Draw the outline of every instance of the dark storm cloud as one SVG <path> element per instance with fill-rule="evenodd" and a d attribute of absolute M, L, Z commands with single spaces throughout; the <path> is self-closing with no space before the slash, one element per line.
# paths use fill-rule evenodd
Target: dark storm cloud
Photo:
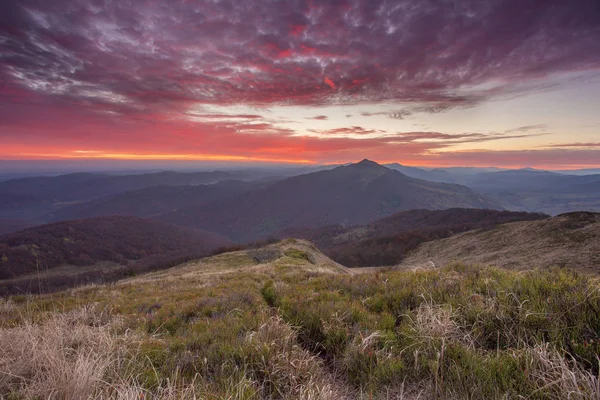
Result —
<path fill-rule="evenodd" d="M 4 79 L 41 94 L 60 97 L 63 101 L 117 113 L 133 114 L 159 110 L 164 113 L 177 113 L 190 104 L 312 105 L 366 103 L 389 101 L 413 102 L 419 105 L 388 114 L 393 118 L 402 118 L 415 112 L 439 112 L 451 107 L 469 106 L 502 92 L 513 93 L 524 90 L 518 85 L 551 73 L 597 69 L 600 65 L 600 12 L 597 0 L 470 0 L 464 1 L 408 0 L 264 1 L 239 0 L 162 2 L 150 0 L 105 1 L 101 0 L 8 0 L 0 4 L 0 60 Z M 461 90 L 489 81 L 502 82 L 493 89 Z"/>

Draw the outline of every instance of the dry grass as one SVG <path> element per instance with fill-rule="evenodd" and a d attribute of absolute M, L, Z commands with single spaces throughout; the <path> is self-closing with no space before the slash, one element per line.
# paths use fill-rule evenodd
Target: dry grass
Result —
<path fill-rule="evenodd" d="M 103 379 L 115 362 L 115 352 L 123 341 L 123 337 L 118 337 L 111 332 L 119 320 L 108 320 L 106 313 L 97 311 L 94 306 L 63 314 L 55 314 L 39 325 L 26 320 L 22 326 L 0 329 L 0 393 L 10 393 L 26 398 L 63 399 L 90 398 L 101 384 Z"/>
<path fill-rule="evenodd" d="M 340 388 L 333 385 L 334 381 L 324 367 L 322 361 L 301 347 L 298 343 L 295 331 L 279 317 L 273 317 L 266 323 L 260 326 L 258 330 L 247 335 L 247 339 L 253 349 L 253 354 L 259 356 L 252 361 L 257 364 L 252 368 L 260 374 L 263 388 L 267 387 L 274 388 L 278 398 L 304 400 L 332 400 L 345 398 L 345 394 L 341 392 Z"/>
<path fill-rule="evenodd" d="M 471 336 L 462 329 L 456 321 L 459 315 L 454 311 L 451 305 L 445 304 L 435 304 L 431 301 L 424 300 L 416 310 L 413 317 L 408 316 L 412 321 L 410 328 L 413 332 L 411 336 L 416 339 L 419 348 L 426 349 L 437 349 L 434 356 L 436 360 L 433 369 L 433 373 L 434 393 L 441 393 L 442 389 L 444 373 L 444 368 L 447 346 L 451 343 L 455 343 L 463 346 L 466 348 L 473 348 L 474 344 Z M 415 369 L 419 368 L 418 350 L 415 350 L 416 354 L 414 358 L 415 362 Z"/>
<path fill-rule="evenodd" d="M 0 329 L 0 398 L 61 400 L 74 399 L 89 399 L 93 400 L 110 399 L 129 400 L 150 399 L 161 400 L 212 399 L 205 382 L 199 380 L 182 384 L 176 369 L 168 379 L 159 378 L 157 387 L 150 390 L 143 385 L 133 365 L 139 357 L 140 335 L 122 330 L 122 320 L 92 306 L 65 313 L 53 313 L 44 321 L 38 324 L 27 321 L 17 327 Z M 226 399 L 246 399 L 250 380 L 232 381 L 226 390 Z M 309 384 L 305 390 L 316 392 Z M 317 399 L 328 399 L 331 397 L 311 397 Z"/>
<path fill-rule="evenodd" d="M 15 312 L 16 306 L 12 300 L 10 299 L 6 299 L 0 298 L 0 323 L 4 321 L 8 320 L 9 317 Z"/>
<path fill-rule="evenodd" d="M 565 399 L 576 400 L 592 399 L 596 400 L 600 399 L 600 377 L 583 368 L 574 361 L 570 361 L 552 348 L 547 343 L 528 349 L 526 353 L 529 363 L 530 373 L 532 377 L 537 383 L 539 387 L 535 392 L 543 394 L 544 398 L 559 400 Z"/>
<path fill-rule="evenodd" d="M 599 399 L 598 336 L 600 325 L 598 281 L 566 270 L 519 272 L 456 265 L 421 271 L 381 271 L 359 275 L 348 274 L 303 242 L 285 241 L 279 259 L 259 266 L 244 251 L 226 254 L 106 286 L 90 286 L 45 296 L 17 296 L 0 303 L 0 399 L 194 399 L 207 400 L 314 399 L 393 400 L 456 399 Z"/>
<path fill-rule="evenodd" d="M 435 304 L 430 301 L 425 301 L 419 305 L 416 310 L 412 325 L 415 331 L 416 335 L 426 341 L 441 340 L 445 342 L 454 341 L 470 344 L 473 343 L 468 334 L 463 332 L 456 321 L 457 317 L 457 313 L 453 309 L 451 305 L 445 305 Z"/>
<path fill-rule="evenodd" d="M 533 221 L 514 222 L 500 225 L 491 230 L 473 230 L 444 239 L 423 243 L 401 262 L 400 268 L 428 268 L 432 265 L 443 266 L 456 261 L 469 264 L 491 265 L 504 268 L 527 269 L 536 267 L 565 266 L 579 270 L 597 273 L 600 260 L 600 214 L 581 213 L 561 215 L 548 219 Z"/>

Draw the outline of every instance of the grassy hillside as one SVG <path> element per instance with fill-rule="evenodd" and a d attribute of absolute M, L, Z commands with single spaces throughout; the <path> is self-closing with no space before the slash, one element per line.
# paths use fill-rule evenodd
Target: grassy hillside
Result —
<path fill-rule="evenodd" d="M 400 263 L 409 252 L 425 242 L 447 237 L 477 228 L 490 228 L 500 224 L 515 221 L 528 221 L 548 218 L 547 215 L 534 213 L 455 208 L 444 210 L 413 210 L 400 212 L 365 225 L 346 227 L 338 225 L 310 229 L 293 228 L 280 232 L 277 236 L 304 238 L 313 242 L 332 259 L 346 266 L 359 267 L 394 265 Z"/>
<path fill-rule="evenodd" d="M 39 226 L 16 233 L 0 237 L 0 292 L 26 290 L 39 291 L 42 277 L 46 290 L 67 286 L 75 282 L 94 281 L 116 277 L 121 277 L 125 274 L 173 265 L 177 260 L 205 255 L 218 248 L 230 244 L 227 239 L 215 234 L 155 221 L 131 217 L 103 217 L 55 223 Z"/>
<path fill-rule="evenodd" d="M 307 242 L 289 240 L 263 249 L 228 253 L 107 286 L 85 287 L 51 295 L 11 297 L 0 302 L 0 395 L 8 398 L 173 399 L 498 399 L 591 399 L 600 396 L 597 358 L 600 353 L 600 295 L 598 281 L 565 269 L 538 270 L 519 273 L 492 268 L 484 269 L 457 265 L 431 270 L 377 272 L 357 275 L 329 260 Z"/>
<path fill-rule="evenodd" d="M 432 262 L 436 265 L 443 265 L 454 261 L 510 268 L 546 267 L 555 265 L 571 267 L 596 273 L 600 272 L 600 213 L 582 212 L 575 212 L 537 221 L 516 222 L 500 225 L 493 229 L 470 231 L 441 240 L 424 243 L 402 262 L 403 266 L 411 267 L 428 264 Z"/>

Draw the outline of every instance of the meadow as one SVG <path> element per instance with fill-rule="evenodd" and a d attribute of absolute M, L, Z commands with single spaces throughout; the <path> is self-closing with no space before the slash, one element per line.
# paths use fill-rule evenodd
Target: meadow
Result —
<path fill-rule="evenodd" d="M 600 288 L 597 278 L 564 268 L 521 271 L 454 264 L 439 268 L 410 270 L 381 269 L 360 273 L 332 262 L 307 241 L 287 240 L 264 248 L 232 252 L 194 261 L 169 269 L 105 285 L 92 285 L 47 295 L 8 297 L 0 301 L 0 397 L 10 399 L 447 399 L 600 399 L 599 361 L 600 347 Z"/>

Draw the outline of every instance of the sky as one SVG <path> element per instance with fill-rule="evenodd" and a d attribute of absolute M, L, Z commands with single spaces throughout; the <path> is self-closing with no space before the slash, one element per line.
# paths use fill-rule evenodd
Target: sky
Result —
<path fill-rule="evenodd" d="M 328 164 L 368 159 L 421 166 L 492 166 L 514 168 L 578 169 L 600 167 L 600 1 L 594 0 L 167 0 L 4 0 L 0 2 L 0 160 L 108 160 L 257 163 Z"/>

